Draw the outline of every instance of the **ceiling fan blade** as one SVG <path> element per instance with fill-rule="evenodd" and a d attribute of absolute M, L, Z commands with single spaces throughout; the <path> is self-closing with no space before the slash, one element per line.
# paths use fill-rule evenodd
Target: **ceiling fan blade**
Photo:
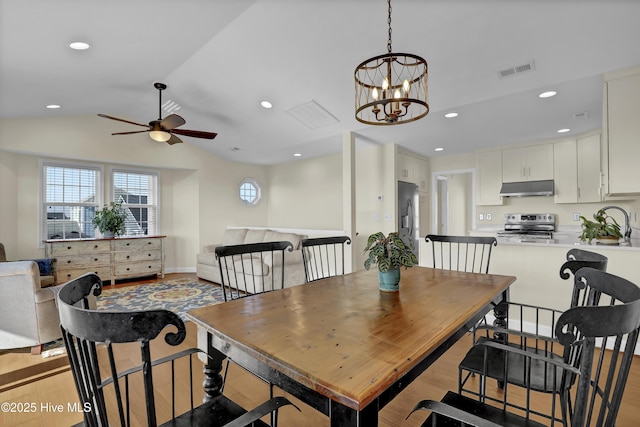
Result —
<path fill-rule="evenodd" d="M 172 114 L 160 121 L 160 125 L 163 129 L 167 130 L 171 130 L 177 127 L 184 125 L 186 122 L 181 116 L 174 114 Z"/>
<path fill-rule="evenodd" d="M 200 131 L 183 129 L 176 129 L 172 130 L 172 134 L 173 133 L 186 136 L 195 137 L 195 138 L 214 139 L 217 135 L 217 133 Z"/>
<path fill-rule="evenodd" d="M 143 130 L 139 131 L 135 131 L 123 132 L 113 133 L 110 135 L 126 135 L 131 134 L 144 133 L 149 131 L 147 130 Z"/>
<path fill-rule="evenodd" d="M 149 125 L 147 124 L 142 124 L 126 120 L 103 114 L 96 114 L 100 117 L 106 118 L 110 119 L 127 123 L 139 126 L 147 127 L 148 129 Z"/>
<path fill-rule="evenodd" d="M 183 143 L 183 141 L 179 138 L 176 136 L 172 134 L 170 138 L 167 142 L 170 146 L 171 145 L 178 143 Z"/>

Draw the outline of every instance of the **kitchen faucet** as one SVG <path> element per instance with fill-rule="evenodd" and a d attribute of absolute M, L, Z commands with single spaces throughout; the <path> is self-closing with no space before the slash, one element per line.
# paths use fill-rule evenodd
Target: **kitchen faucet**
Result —
<path fill-rule="evenodd" d="M 601 208 L 603 212 L 609 209 L 615 209 L 620 211 L 624 214 L 625 222 L 624 242 L 629 242 L 631 234 L 630 220 L 629 217 L 628 213 L 623 209 L 617 206 L 612 205 Z"/>

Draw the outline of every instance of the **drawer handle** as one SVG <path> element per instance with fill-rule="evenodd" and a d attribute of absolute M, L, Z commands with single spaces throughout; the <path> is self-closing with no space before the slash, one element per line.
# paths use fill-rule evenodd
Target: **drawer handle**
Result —
<path fill-rule="evenodd" d="M 65 277 L 70 278 L 71 276 L 71 274 L 67 274 L 67 276 Z"/>
<path fill-rule="evenodd" d="M 153 268 L 151 267 L 153 266 L 148 266 L 149 269 Z"/>
<path fill-rule="evenodd" d="M 130 243 L 126 243 L 126 246 L 130 246 Z"/>
<path fill-rule="evenodd" d="M 96 258 L 93 260 L 97 262 L 98 260 L 98 258 Z"/>
<path fill-rule="evenodd" d="M 98 245 L 94 245 L 94 249 L 97 249 L 98 247 Z"/>
<path fill-rule="evenodd" d="M 73 262 L 70 260 L 68 260 L 67 263 L 70 264 Z"/>
<path fill-rule="evenodd" d="M 148 256 L 151 257 L 153 255 L 149 253 Z"/>
<path fill-rule="evenodd" d="M 126 259 L 129 259 L 131 257 L 128 255 L 127 254 Z"/>
<path fill-rule="evenodd" d="M 71 246 L 67 246 L 67 249 L 70 250 L 73 248 Z"/>
<path fill-rule="evenodd" d="M 131 270 L 129 269 L 131 268 L 127 268 L 127 271 Z"/>
<path fill-rule="evenodd" d="M 153 243 L 150 241 L 146 243 L 149 245 L 150 245 Z"/>

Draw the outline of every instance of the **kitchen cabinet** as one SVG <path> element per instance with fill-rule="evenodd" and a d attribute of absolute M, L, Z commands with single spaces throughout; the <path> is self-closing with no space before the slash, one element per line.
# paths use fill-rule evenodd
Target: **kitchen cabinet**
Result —
<path fill-rule="evenodd" d="M 489 151 L 476 152 L 476 205 L 503 205 L 503 199 L 499 195 L 503 180 L 502 172 L 503 170 L 502 150 L 493 150 Z"/>
<path fill-rule="evenodd" d="M 613 195 L 620 194 L 640 193 L 640 121 L 639 117 L 640 105 L 640 67 L 635 67 L 615 72 L 605 74 L 603 101 L 603 141 L 606 148 L 607 161 L 605 162 L 606 184 L 606 192 Z"/>
<path fill-rule="evenodd" d="M 128 238 L 68 240 L 45 240 L 46 257 L 55 259 L 54 266 L 54 272 L 56 283 L 64 283 L 86 273 L 91 272 L 96 274 L 104 281 L 110 280 L 113 285 L 117 279 L 146 276 L 154 274 L 164 277 L 164 236 L 147 236 Z"/>
<path fill-rule="evenodd" d="M 503 182 L 509 182 L 532 181 L 553 179 L 553 163 L 554 157 L 553 144 L 544 144 L 532 146 L 502 150 L 502 174 Z"/>
<path fill-rule="evenodd" d="M 419 191 L 424 192 L 428 191 L 428 181 L 429 183 L 428 174 L 429 174 L 428 161 L 414 156 L 399 152 L 397 155 L 397 180 L 407 182 L 414 183 L 419 186 Z"/>
<path fill-rule="evenodd" d="M 601 156 L 600 133 L 573 140 L 558 142 L 553 144 L 554 152 L 554 169 L 555 191 L 554 199 L 555 203 L 586 203 L 602 201 L 601 181 Z"/>

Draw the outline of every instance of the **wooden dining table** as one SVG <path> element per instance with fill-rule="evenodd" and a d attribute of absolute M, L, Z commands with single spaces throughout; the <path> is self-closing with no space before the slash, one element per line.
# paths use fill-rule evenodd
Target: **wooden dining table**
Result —
<path fill-rule="evenodd" d="M 497 304 L 508 299 L 509 286 L 517 279 L 512 276 L 468 273 L 420 267 L 402 270 L 399 292 L 388 293 L 379 290 L 377 272 L 364 270 L 285 289 L 255 295 L 187 312 L 187 318 L 197 324 L 200 344 L 211 356 L 205 370 L 205 391 L 210 399 L 220 393 L 222 364 L 225 357 L 296 397 L 329 417 L 331 426 L 377 426 L 379 411 L 436 360 Z"/>

